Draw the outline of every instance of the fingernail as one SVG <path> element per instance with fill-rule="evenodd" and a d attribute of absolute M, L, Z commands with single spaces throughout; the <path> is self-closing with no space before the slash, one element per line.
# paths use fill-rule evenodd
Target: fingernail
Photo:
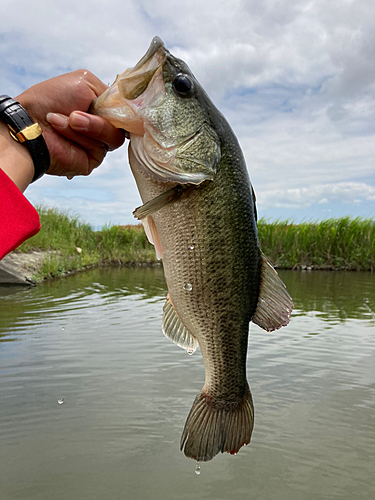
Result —
<path fill-rule="evenodd" d="M 70 125 L 73 129 L 78 130 L 86 131 L 88 130 L 90 121 L 88 117 L 78 112 L 72 112 L 69 119 L 70 123 Z"/>
<path fill-rule="evenodd" d="M 48 113 L 46 117 L 47 121 L 52 125 L 60 128 L 67 127 L 69 122 L 68 117 L 58 113 Z"/>

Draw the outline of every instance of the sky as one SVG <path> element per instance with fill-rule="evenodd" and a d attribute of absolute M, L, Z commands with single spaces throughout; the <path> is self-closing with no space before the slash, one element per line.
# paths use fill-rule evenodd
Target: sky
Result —
<path fill-rule="evenodd" d="M 241 144 L 257 199 L 258 216 L 271 220 L 289 220 L 297 222 L 347 216 L 375 217 L 375 2 L 371 0 L 191 0 L 187 2 L 164 0 L 34 0 L 30 2 L 19 0 L 0 0 L 0 93 L 15 96 L 30 86 L 46 79 L 81 68 L 89 69 L 107 84 L 112 84 L 117 74 L 134 65 L 146 51 L 153 37 L 160 36 L 172 54 L 185 60 L 203 87 L 231 125 Z M 97 228 L 106 224 L 135 224 L 132 212 L 141 202 L 128 164 L 126 144 L 116 151 L 108 154 L 103 164 L 88 177 L 77 177 L 71 180 L 46 175 L 28 188 L 25 194 L 32 203 L 67 210 Z"/>

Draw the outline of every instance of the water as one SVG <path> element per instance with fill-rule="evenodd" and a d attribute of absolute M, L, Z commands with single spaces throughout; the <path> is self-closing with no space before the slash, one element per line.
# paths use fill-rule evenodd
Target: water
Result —
<path fill-rule="evenodd" d="M 196 462 L 195 473 L 195 474 L 200 475 L 201 473 L 201 467 L 199 462 Z"/>
<path fill-rule="evenodd" d="M 0 296 L 0 500 L 133 499 L 270 499 L 375 499 L 375 275 L 364 273 L 280 272 L 296 303 L 291 324 L 278 332 L 267 333 L 252 324 L 249 344 L 248 375 L 255 403 L 255 425 L 251 444 L 241 449 L 237 456 L 219 455 L 210 463 L 201 464 L 201 475 L 195 474 L 196 462 L 185 457 L 178 449 L 185 420 L 195 396 L 203 386 L 204 372 L 199 349 L 192 357 L 169 341 L 161 333 L 161 317 L 166 291 L 161 269 L 106 269 L 89 272 L 27 290 L 1 289 Z"/>

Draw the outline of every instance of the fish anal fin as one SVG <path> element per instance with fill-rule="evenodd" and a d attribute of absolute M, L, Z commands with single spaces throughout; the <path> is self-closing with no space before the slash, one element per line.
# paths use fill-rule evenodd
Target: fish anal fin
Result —
<path fill-rule="evenodd" d="M 220 452 L 227 452 L 231 454 L 236 454 L 243 445 L 249 444 L 253 428 L 254 418 L 254 410 L 250 391 L 247 387 L 247 391 L 243 398 L 237 402 L 217 401 L 203 391 L 197 396 L 194 402 L 186 421 L 180 444 L 180 448 L 184 450 L 185 455 L 200 462 L 206 462 L 212 459 Z"/>
<path fill-rule="evenodd" d="M 156 257 L 158 260 L 162 259 L 162 247 L 160 241 L 159 235 L 154 221 L 150 215 L 141 220 L 144 227 L 146 235 L 150 243 L 154 245 L 155 249 Z"/>
<path fill-rule="evenodd" d="M 186 350 L 190 354 L 194 353 L 198 346 L 198 340 L 189 332 L 181 321 L 172 303 L 168 294 L 163 310 L 163 317 L 162 328 L 164 335 L 177 345 Z"/>
<path fill-rule="evenodd" d="M 271 332 L 289 324 L 290 317 L 294 304 L 284 284 L 275 270 L 265 256 L 261 254 L 262 259 L 260 285 L 258 301 L 256 309 L 251 321 L 265 330 Z"/>

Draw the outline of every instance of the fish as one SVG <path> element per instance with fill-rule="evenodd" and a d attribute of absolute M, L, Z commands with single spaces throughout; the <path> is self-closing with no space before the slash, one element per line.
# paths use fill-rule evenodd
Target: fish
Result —
<path fill-rule="evenodd" d="M 155 37 L 146 53 L 135 66 L 118 75 L 114 83 L 91 104 L 90 112 L 105 118 L 115 126 L 126 130 L 130 139 L 128 151 L 129 161 L 143 204 L 134 211 L 134 216 L 143 223 L 148 238 L 155 248 L 157 258 L 162 259 L 168 294 L 163 308 L 162 329 L 165 336 L 190 354 L 200 347 L 205 371 L 204 386 L 194 401 L 183 430 L 180 445 L 186 456 L 200 462 L 207 462 L 221 452 L 236 454 L 242 446 L 250 443 L 254 422 L 254 406 L 246 372 L 249 325 L 251 321 L 269 332 L 288 324 L 293 307 L 293 302 L 278 274 L 261 251 L 258 241 L 256 199 L 240 145 L 227 120 L 215 106 L 185 62 L 171 54 L 160 38 Z"/>

